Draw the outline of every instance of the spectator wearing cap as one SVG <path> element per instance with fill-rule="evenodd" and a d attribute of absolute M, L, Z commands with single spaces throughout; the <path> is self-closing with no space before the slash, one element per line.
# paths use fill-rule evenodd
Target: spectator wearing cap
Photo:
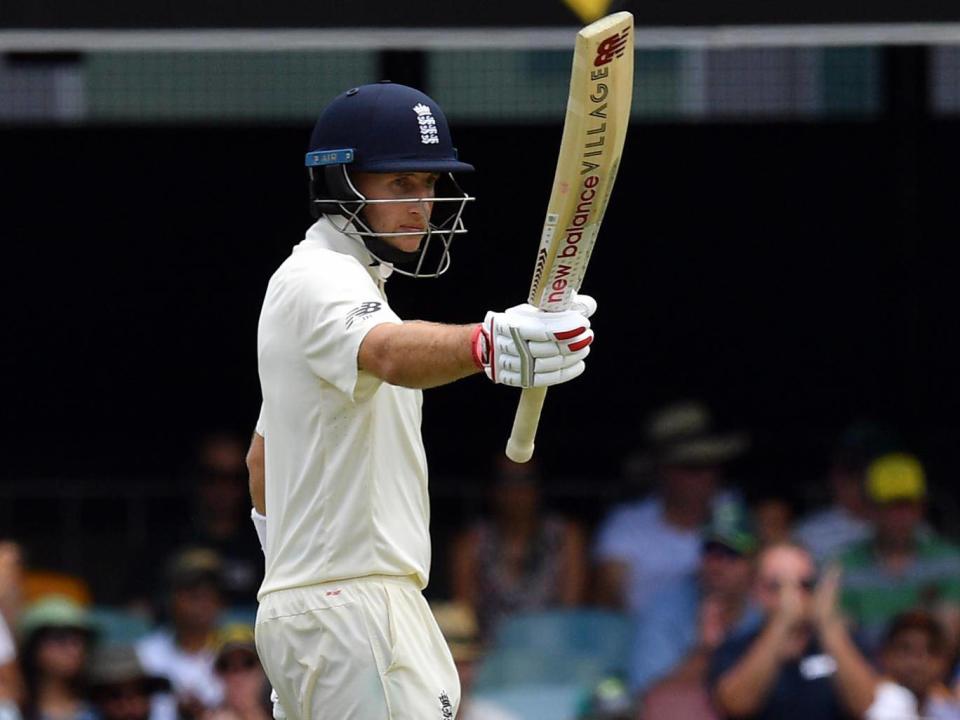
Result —
<path fill-rule="evenodd" d="M 20 660 L 26 693 L 23 709 L 23 720 L 96 720 L 95 712 L 86 699 L 86 676 L 89 653 L 95 639 L 94 625 L 86 609 L 72 599 L 57 595 L 48 595 L 40 598 L 28 605 L 20 618 L 19 631 L 21 646 Z"/>
<path fill-rule="evenodd" d="M 583 528 L 577 521 L 543 507 L 540 470 L 535 461 L 518 465 L 501 454 L 495 459 L 489 512 L 474 521 L 455 539 L 451 567 L 454 600 L 470 605 L 478 619 L 482 640 L 490 640 L 503 619 L 512 614 L 564 607 L 576 607 L 584 601 L 586 589 L 587 561 Z"/>
<path fill-rule="evenodd" d="M 944 624 L 951 654 L 955 649 L 960 619 L 960 549 L 924 524 L 927 489 L 923 466 L 915 456 L 903 453 L 893 453 L 879 457 L 867 467 L 866 490 L 872 505 L 873 534 L 870 539 L 856 544 L 840 555 L 844 576 L 841 600 L 843 610 L 858 629 L 871 649 L 876 650 L 887 626 L 898 613 L 913 609 L 928 609 Z"/>
<path fill-rule="evenodd" d="M 758 611 L 751 604 L 749 596 L 753 578 L 753 564 L 757 542 L 745 508 L 731 502 L 719 505 L 703 538 L 699 567 L 696 572 L 673 582 L 655 595 L 638 619 L 629 672 L 630 690 L 639 702 L 649 693 L 685 691 L 693 687 L 698 693 L 703 686 L 710 655 L 728 635 L 743 633 L 755 627 L 759 621 Z"/>
<path fill-rule="evenodd" d="M 877 678 L 855 639 L 849 632 L 838 610 L 839 568 L 833 567 L 818 581 L 813 557 L 804 547 L 793 544 L 779 544 L 765 548 L 759 552 L 753 593 L 762 615 L 762 622 L 755 631 L 727 638 L 711 657 L 706 683 L 716 711 L 723 718 L 762 720 L 845 720 L 860 718 L 873 701 Z"/>
<path fill-rule="evenodd" d="M 270 697 L 270 687 L 256 650 L 254 630 L 250 625 L 235 623 L 226 626 L 218 632 L 215 670 L 224 688 L 223 703 L 204 720 L 270 720 L 272 705 Z"/>
<path fill-rule="evenodd" d="M 223 699 L 223 688 L 214 671 L 216 629 L 223 606 L 221 566 L 219 557 L 214 551 L 204 548 L 183 550 L 172 558 L 167 572 L 169 622 L 138 641 L 136 647 L 139 658 L 148 672 L 165 677 L 171 682 L 172 693 L 158 698 L 153 705 L 161 720 L 172 720 L 176 718 L 198 718 L 207 710 L 217 707 Z"/>
<path fill-rule="evenodd" d="M 671 405 L 657 412 L 648 423 L 643 461 L 651 466 L 655 477 L 653 495 L 619 505 L 608 513 L 598 528 L 594 553 L 596 569 L 596 599 L 600 604 L 637 613 L 645 609 L 654 591 L 696 570 L 701 555 L 701 531 L 708 521 L 714 501 L 725 493 L 719 493 L 724 465 L 739 456 L 747 447 L 747 437 L 739 433 L 719 433 L 714 430 L 712 416 L 708 408 L 699 402 L 683 402 Z"/>
<path fill-rule="evenodd" d="M 885 634 L 880 653 L 880 666 L 884 675 L 878 686 L 874 702 L 865 716 L 866 720 L 960 720 L 960 701 L 952 695 L 946 684 L 950 659 L 943 629 L 938 620 L 929 613 L 921 610 L 902 613 L 894 618 Z"/>
<path fill-rule="evenodd" d="M 794 538 L 811 551 L 818 563 L 825 563 L 854 543 L 868 539 L 871 533 L 869 501 L 865 493 L 865 470 L 873 459 L 892 450 L 897 444 L 893 431 L 879 424 L 866 421 L 858 421 L 850 425 L 842 432 L 831 455 L 826 479 L 829 492 L 829 502 L 801 518 L 797 523 Z"/>
<path fill-rule="evenodd" d="M 133 645 L 122 643 L 103 644 L 96 649 L 90 662 L 89 684 L 90 696 L 102 720 L 154 720 L 151 710 L 151 699 L 155 694 L 168 691 L 171 685 L 166 678 L 147 673 L 140 662 Z"/>

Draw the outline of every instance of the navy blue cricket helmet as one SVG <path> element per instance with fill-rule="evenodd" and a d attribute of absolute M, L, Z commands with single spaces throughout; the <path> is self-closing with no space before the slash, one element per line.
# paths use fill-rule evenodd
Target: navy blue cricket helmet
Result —
<path fill-rule="evenodd" d="M 331 220 L 338 215 L 343 221 L 337 229 L 362 241 L 375 259 L 392 264 L 398 272 L 416 277 L 435 277 L 447 270 L 450 262 L 449 247 L 453 236 L 466 232 L 461 216 L 466 203 L 473 199 L 461 190 L 452 176 L 452 172 L 471 172 L 475 167 L 458 159 L 447 121 L 439 105 L 423 92 L 411 87 L 385 81 L 352 88 L 336 97 L 322 112 L 312 133 L 305 162 L 310 178 L 311 208 L 314 216 L 326 215 Z M 439 174 L 436 197 L 424 199 L 434 211 L 419 251 L 403 252 L 386 241 L 390 236 L 416 234 L 376 232 L 367 222 L 362 209 L 372 202 L 407 202 L 411 200 L 368 200 L 356 188 L 350 177 L 350 171 L 391 173 L 398 172 L 430 172 Z M 417 263 L 413 270 L 396 266 Z"/>

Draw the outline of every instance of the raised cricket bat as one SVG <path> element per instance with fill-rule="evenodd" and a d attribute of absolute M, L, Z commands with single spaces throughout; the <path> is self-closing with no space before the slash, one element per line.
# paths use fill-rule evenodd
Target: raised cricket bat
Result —
<path fill-rule="evenodd" d="M 600 19 L 581 29 L 577 35 L 561 146 L 527 302 L 547 311 L 561 311 L 569 308 L 572 296 L 580 287 L 617 174 L 629 120 L 632 96 L 634 60 L 633 15 L 628 12 L 617 12 Z M 516 462 L 527 462 L 532 457 L 536 433 L 547 388 L 528 388 L 523 390 L 506 449 L 506 456 Z"/>

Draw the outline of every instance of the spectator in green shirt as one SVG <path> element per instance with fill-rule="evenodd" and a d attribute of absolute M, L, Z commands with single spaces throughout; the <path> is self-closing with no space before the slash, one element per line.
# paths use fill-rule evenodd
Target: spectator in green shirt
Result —
<path fill-rule="evenodd" d="M 927 487 L 923 466 L 916 457 L 905 453 L 893 453 L 879 457 L 868 466 L 866 476 L 866 493 L 872 505 L 873 533 L 869 539 L 851 546 L 838 557 L 843 568 L 842 608 L 871 648 L 876 650 L 889 622 L 899 613 L 917 608 L 933 612 L 946 628 L 950 650 L 955 650 L 960 626 L 960 548 L 934 532 L 925 522 Z"/>

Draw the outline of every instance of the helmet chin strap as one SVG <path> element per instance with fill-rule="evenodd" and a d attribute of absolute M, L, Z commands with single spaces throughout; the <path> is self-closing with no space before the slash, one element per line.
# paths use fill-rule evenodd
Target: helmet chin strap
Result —
<path fill-rule="evenodd" d="M 393 264 L 400 264 L 416 262 L 420 259 L 420 251 L 403 251 L 393 246 L 382 238 L 364 236 L 362 239 L 367 249 L 376 260 Z"/>

